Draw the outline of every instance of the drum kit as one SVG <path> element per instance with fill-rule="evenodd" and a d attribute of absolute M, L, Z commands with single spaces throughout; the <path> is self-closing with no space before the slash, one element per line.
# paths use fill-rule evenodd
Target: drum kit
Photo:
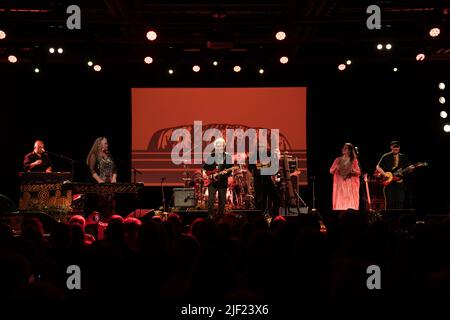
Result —
<path fill-rule="evenodd" d="M 246 209 L 250 210 L 255 208 L 253 181 L 253 178 L 246 165 L 239 165 L 239 169 L 233 171 L 231 175 L 228 178 L 228 184 L 226 196 L 227 201 L 226 204 L 226 209 Z M 185 173 L 183 180 L 186 187 L 194 188 L 195 201 L 197 209 L 206 209 L 208 200 L 208 189 L 204 184 L 204 180 L 200 168 L 190 177 Z M 217 201 L 217 195 L 216 197 L 216 203 Z"/>

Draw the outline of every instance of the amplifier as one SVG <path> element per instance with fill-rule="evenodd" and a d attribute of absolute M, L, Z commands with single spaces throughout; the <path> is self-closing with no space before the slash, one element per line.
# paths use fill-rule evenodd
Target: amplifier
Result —
<path fill-rule="evenodd" d="M 174 203 L 174 207 L 178 208 L 195 207 L 196 203 L 195 198 L 194 188 L 175 188 L 173 189 Z"/>

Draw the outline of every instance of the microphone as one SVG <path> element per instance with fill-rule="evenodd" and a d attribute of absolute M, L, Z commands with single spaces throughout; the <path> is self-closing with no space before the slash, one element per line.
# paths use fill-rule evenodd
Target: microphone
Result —
<path fill-rule="evenodd" d="M 41 149 L 43 153 L 47 153 L 47 151 L 43 148 Z"/>
<path fill-rule="evenodd" d="M 359 152 L 358 147 L 355 146 L 354 150 L 355 148 L 355 152 L 358 156 L 359 154 Z"/>
<path fill-rule="evenodd" d="M 164 177 L 162 177 L 161 180 L 162 181 L 166 180 L 166 178 Z"/>

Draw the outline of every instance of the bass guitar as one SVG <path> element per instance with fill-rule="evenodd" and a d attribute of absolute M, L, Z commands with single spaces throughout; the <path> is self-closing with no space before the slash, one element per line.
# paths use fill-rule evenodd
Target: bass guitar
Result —
<path fill-rule="evenodd" d="M 385 177 L 382 183 L 385 186 L 387 186 L 394 182 L 400 183 L 403 182 L 403 175 L 412 171 L 419 167 L 425 167 L 429 165 L 425 162 L 419 162 L 406 168 L 395 168 L 390 172 L 385 172 Z"/>

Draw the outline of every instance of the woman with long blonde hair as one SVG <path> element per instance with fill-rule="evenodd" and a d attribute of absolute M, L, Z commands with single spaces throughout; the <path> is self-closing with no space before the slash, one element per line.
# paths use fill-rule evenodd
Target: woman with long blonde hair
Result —
<path fill-rule="evenodd" d="M 94 142 L 92 147 L 87 157 L 86 161 L 92 176 L 98 183 L 117 183 L 117 173 L 115 164 L 113 159 L 108 149 L 108 142 L 106 137 L 98 137 Z"/>
<path fill-rule="evenodd" d="M 108 149 L 108 140 L 104 137 L 98 137 L 94 142 L 86 160 L 88 166 L 92 177 L 97 183 L 117 183 L 117 173 L 114 161 Z M 96 200 L 96 210 L 100 212 L 102 222 L 103 221 L 108 221 L 114 212 L 115 202 L 113 193 L 101 193 L 95 195 Z"/>

